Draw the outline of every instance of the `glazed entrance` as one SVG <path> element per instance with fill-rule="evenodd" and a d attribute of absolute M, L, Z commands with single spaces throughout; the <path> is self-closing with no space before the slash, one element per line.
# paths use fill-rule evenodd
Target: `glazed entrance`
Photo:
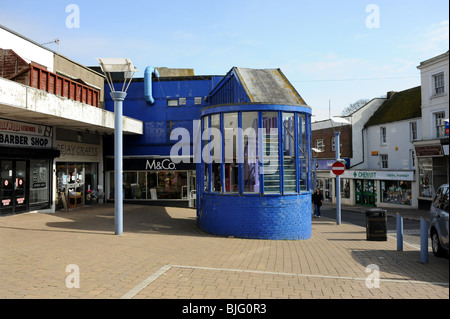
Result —
<path fill-rule="evenodd" d="M 27 171 L 29 170 L 27 161 L 23 160 L 1 160 L 0 163 L 1 176 L 0 197 L 1 204 L 0 209 L 0 214 L 17 213 L 28 211 L 28 196 L 27 191 L 28 177 Z"/>

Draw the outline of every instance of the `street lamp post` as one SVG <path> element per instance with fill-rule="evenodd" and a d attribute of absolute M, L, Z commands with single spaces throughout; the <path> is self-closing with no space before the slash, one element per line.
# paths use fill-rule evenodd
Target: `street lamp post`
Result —
<path fill-rule="evenodd" d="M 126 92 L 137 69 L 133 65 L 130 59 L 126 58 L 105 58 L 103 59 L 97 59 L 106 78 L 110 89 L 110 95 L 114 102 L 114 113 L 115 117 L 114 128 L 114 153 L 115 185 L 115 235 L 122 235 L 123 231 L 123 121 L 122 117 L 123 113 L 123 102 L 126 96 Z M 121 91 L 115 91 L 114 85 L 112 79 L 111 73 L 122 73 L 124 77 L 123 87 Z M 128 84 L 125 88 L 125 86 L 128 80 Z"/>

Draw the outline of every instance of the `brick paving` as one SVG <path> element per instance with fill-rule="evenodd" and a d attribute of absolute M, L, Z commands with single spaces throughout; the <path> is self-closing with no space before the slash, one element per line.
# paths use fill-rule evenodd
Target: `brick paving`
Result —
<path fill-rule="evenodd" d="M 338 226 L 333 220 L 324 218 L 312 220 L 312 238 L 307 240 L 278 241 L 219 237 L 205 233 L 197 228 L 194 209 L 124 205 L 124 235 L 114 236 L 114 206 L 108 204 L 52 214 L 31 213 L 0 217 L 0 272 L 2 276 L 0 284 L 0 298 L 29 299 L 79 299 L 159 298 L 178 299 L 322 299 L 449 299 L 449 261 L 430 255 L 428 264 L 420 264 L 420 250 L 406 244 L 402 252 L 396 251 L 396 241 L 390 237 L 386 242 L 367 241 L 365 228 L 344 223 Z M 365 280 L 374 273 L 365 269 L 370 264 L 378 266 L 380 273 L 379 287 L 373 287 L 374 281 Z M 79 269 L 79 288 L 69 288 L 75 275 L 72 264 Z"/>

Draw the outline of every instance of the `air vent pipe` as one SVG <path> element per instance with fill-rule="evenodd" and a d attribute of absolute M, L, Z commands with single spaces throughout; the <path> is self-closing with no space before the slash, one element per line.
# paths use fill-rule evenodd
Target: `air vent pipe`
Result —
<path fill-rule="evenodd" d="M 154 68 L 150 66 L 149 66 L 145 69 L 144 78 L 144 93 L 145 99 L 149 104 L 153 104 L 155 101 L 152 95 L 152 76 L 154 73 L 156 77 L 160 77 L 158 71 Z"/>

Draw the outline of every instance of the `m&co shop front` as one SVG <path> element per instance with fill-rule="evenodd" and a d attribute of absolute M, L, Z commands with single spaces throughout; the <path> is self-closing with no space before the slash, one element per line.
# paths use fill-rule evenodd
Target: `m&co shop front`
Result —
<path fill-rule="evenodd" d="M 53 148 L 53 127 L 9 120 L 7 119 L 0 119 L 0 214 L 20 213 L 32 210 L 50 209 L 52 201 L 52 175 L 53 159 L 59 155 L 59 151 Z"/>

